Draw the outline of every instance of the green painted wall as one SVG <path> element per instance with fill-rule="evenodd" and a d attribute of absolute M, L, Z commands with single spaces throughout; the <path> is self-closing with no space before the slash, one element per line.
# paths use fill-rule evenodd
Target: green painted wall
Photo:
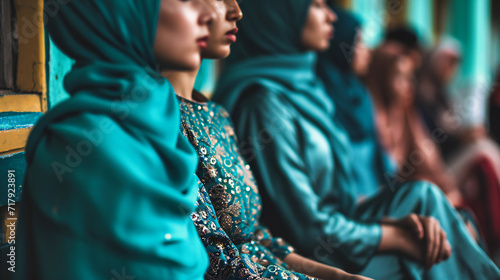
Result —
<path fill-rule="evenodd" d="M 499 18 L 500 12 L 500 0 L 493 0 L 491 9 L 490 14 L 492 18 L 491 39 L 491 45 L 490 52 L 491 62 L 490 69 L 494 76 L 500 71 L 500 16 Z"/>
<path fill-rule="evenodd" d="M 394 8 L 386 7 L 386 0 L 351 0 L 351 10 L 359 16 L 360 16 L 363 21 L 362 37 L 365 44 L 369 47 L 375 47 L 381 42 L 383 38 L 386 20 L 386 16 L 390 17 L 392 14 L 396 14 L 402 11 L 398 8 Z"/>
<path fill-rule="evenodd" d="M 489 80 L 491 77 L 489 66 L 490 36 L 490 28 L 491 24 L 490 13 L 490 0 L 455 0 L 450 1 L 449 18 L 447 29 L 448 33 L 453 37 L 457 39 L 462 43 L 463 51 L 465 55 L 462 63 L 462 67 L 459 74 L 462 81 L 478 81 Z"/>
<path fill-rule="evenodd" d="M 453 84 L 454 92 L 454 96 L 457 101 L 457 107 L 465 125 L 476 125 L 485 123 L 486 101 L 492 79 L 490 49 L 492 45 L 491 34 L 490 0 L 451 0 L 449 6 L 446 33 L 456 39 L 462 44 L 463 54 L 462 62 L 456 78 Z"/>
<path fill-rule="evenodd" d="M 69 71 L 74 63 L 71 59 L 66 56 L 55 46 L 51 40 L 47 40 L 47 47 L 46 51 L 47 57 L 47 71 L 48 107 L 49 109 L 56 105 L 56 104 L 69 97 L 68 93 L 64 90 L 63 83 L 64 77 Z"/>
<path fill-rule="evenodd" d="M 430 47 L 433 43 L 433 0 L 407 0 L 408 9 L 407 20 L 408 24 L 414 28 L 422 39 L 424 44 Z"/>

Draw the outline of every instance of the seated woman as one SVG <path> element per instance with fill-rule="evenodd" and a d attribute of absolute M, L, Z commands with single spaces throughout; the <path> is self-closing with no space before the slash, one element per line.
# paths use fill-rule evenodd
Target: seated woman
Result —
<path fill-rule="evenodd" d="M 260 277 L 275 279 L 311 279 L 307 274 L 324 279 L 368 279 L 364 277 L 351 275 L 340 270 L 304 258 L 294 253 L 294 249 L 282 239 L 271 235 L 269 231 L 259 223 L 262 205 L 258 189 L 250 169 L 237 148 L 237 141 L 229 115 L 221 106 L 209 101 L 200 93 L 192 90 L 198 69 L 190 72 L 168 71 L 163 72 L 164 77 L 168 78 L 179 96 L 182 125 L 182 131 L 198 152 L 199 165 L 196 173 L 201 181 L 197 209 L 192 215 L 200 236 L 206 247 L 210 258 L 210 265 L 207 273 L 208 279 L 255 279 Z M 227 0 L 221 1 L 209 0 L 218 12 L 218 18 L 210 23 L 210 36 L 206 47 L 202 45 L 202 57 L 213 59 L 223 58 L 230 54 L 230 46 L 236 39 L 236 23 L 242 16 L 236 0 Z M 295 268 L 299 273 L 288 270 Z M 327 13 L 326 8 L 322 13 Z"/>
<path fill-rule="evenodd" d="M 477 223 L 469 211 L 465 209 L 466 205 L 455 179 L 441 158 L 438 146 L 434 143 L 440 140 L 429 135 L 417 111 L 414 100 L 414 65 L 411 60 L 397 45 L 386 44 L 374 51 L 369 72 L 365 80 L 375 101 L 376 109 L 377 130 L 384 146 L 397 162 L 399 167 L 398 171 L 394 179 L 402 182 L 415 179 L 428 181 L 437 185 L 446 195 L 448 199 L 459 211 L 471 234 L 484 248 L 483 241 L 479 239 Z"/>
<path fill-rule="evenodd" d="M 352 180 L 352 166 L 356 164 L 356 158 L 350 157 L 347 133 L 333 121 L 334 106 L 315 74 L 315 54 L 310 50 L 325 50 L 329 41 L 316 39 L 332 32 L 330 21 L 318 15 L 314 20 L 307 20 L 304 8 L 312 3 L 317 14 L 324 2 L 320 0 L 272 0 L 251 0 L 240 4 L 245 16 L 239 25 L 241 35 L 225 65 L 214 99 L 227 107 L 235 123 L 236 133 L 242 141 L 240 148 L 253 170 L 263 198 L 263 221 L 274 233 L 284 237 L 302 254 L 344 269 L 377 279 L 498 279 L 500 272 L 469 234 L 465 225 L 439 189 L 431 183 L 417 181 L 404 184 L 395 184 L 361 204 L 357 204 L 354 192 L 356 187 Z"/>
<path fill-rule="evenodd" d="M 180 120 L 177 100 L 170 84 L 154 70 L 158 63 L 169 69 L 193 69 L 200 65 L 200 57 L 196 40 L 209 34 L 207 24 L 214 18 L 214 11 L 202 0 L 185 1 L 177 0 L 126 0 L 84 1 L 65 1 L 48 23 L 47 28 L 56 45 L 76 63 L 65 78 L 65 87 L 72 97 L 52 109 L 39 121 L 29 137 L 26 153 L 28 163 L 22 198 L 16 243 L 17 268 L 13 279 L 110 279 L 123 277 L 142 279 L 202 279 L 208 263 L 206 252 L 189 217 L 194 208 L 197 191 L 197 178 L 193 175 L 197 164 L 195 151 L 179 131 Z"/>
<path fill-rule="evenodd" d="M 439 135 L 438 150 L 456 181 L 456 188 L 460 190 L 463 204 L 472 209 L 476 216 L 490 252 L 498 251 L 500 244 L 500 220 L 498 216 L 500 208 L 500 150 L 495 142 L 488 135 L 484 124 L 479 120 L 483 110 L 478 110 L 477 98 L 467 98 L 463 97 L 459 100 L 453 100 L 449 85 L 457 72 L 462 55 L 460 43 L 452 38 L 445 38 L 427 55 L 422 68 L 418 76 L 419 80 L 416 92 L 416 102 L 420 113 L 428 131 L 432 135 Z"/>
<path fill-rule="evenodd" d="M 398 46 L 386 44 L 385 46 L 374 51 L 368 74 L 365 79 L 376 104 L 376 122 L 380 138 L 384 146 L 398 163 L 399 169 L 395 179 L 403 181 L 414 179 L 427 180 L 439 186 L 447 195 L 453 205 L 459 206 L 463 203 L 461 195 L 457 188 L 455 180 L 449 172 L 440 155 L 439 149 L 435 143 L 438 139 L 433 139 L 428 133 L 416 109 L 414 89 L 414 66 L 409 57 L 402 54 L 403 52 Z"/>

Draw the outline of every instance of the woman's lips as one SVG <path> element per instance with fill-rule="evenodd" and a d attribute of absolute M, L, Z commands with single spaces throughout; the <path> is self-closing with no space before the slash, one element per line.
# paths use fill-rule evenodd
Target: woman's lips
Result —
<path fill-rule="evenodd" d="M 237 38 L 236 35 L 238 31 L 238 28 L 235 28 L 231 30 L 226 33 L 225 35 L 232 43 L 236 42 Z"/>
<path fill-rule="evenodd" d="M 199 47 L 202 48 L 206 48 L 208 44 L 208 42 L 209 36 L 205 36 L 200 38 L 196 40 L 196 42 Z"/>
<path fill-rule="evenodd" d="M 334 36 L 334 30 L 333 29 L 329 31 L 328 34 L 328 39 L 332 39 Z"/>

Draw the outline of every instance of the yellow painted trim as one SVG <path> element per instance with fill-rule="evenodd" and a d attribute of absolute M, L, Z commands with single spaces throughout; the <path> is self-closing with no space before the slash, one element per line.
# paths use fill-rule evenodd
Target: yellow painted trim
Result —
<path fill-rule="evenodd" d="M 12 94 L 7 95 L 0 95 L 0 112 L 41 112 L 42 110 L 40 103 L 40 95 L 36 94 Z"/>
<path fill-rule="evenodd" d="M 388 17 L 386 20 L 387 26 L 385 27 L 390 28 L 394 28 L 404 26 L 406 26 L 408 21 L 408 13 L 409 5 L 408 0 L 399 0 L 395 3 L 394 0 L 386 0 L 386 6 L 393 5 L 396 3 L 403 6 L 403 11 L 398 13 L 393 14 L 387 13 L 387 17 Z"/>
<path fill-rule="evenodd" d="M 0 157 L 2 156 L 9 155 L 13 155 L 19 153 L 25 152 L 24 146 L 22 149 L 18 149 L 12 150 L 5 152 L 0 152 Z"/>
<path fill-rule="evenodd" d="M 13 150 L 22 149 L 25 147 L 26 141 L 32 128 L 23 128 L 25 129 L 8 130 L 4 131 L 0 131 L 0 153 L 8 152 Z"/>
<path fill-rule="evenodd" d="M 46 82 L 45 59 L 45 41 L 43 15 L 43 0 L 14 0 L 14 3 L 17 15 L 18 31 L 18 54 L 17 77 L 16 86 L 18 90 L 25 92 L 35 92 L 41 94 L 40 100 L 43 113 L 46 111 L 46 93 L 47 89 Z"/>
<path fill-rule="evenodd" d="M 339 6 L 343 7 L 345 9 L 349 9 L 351 6 L 351 0 L 338 0 L 337 2 Z"/>

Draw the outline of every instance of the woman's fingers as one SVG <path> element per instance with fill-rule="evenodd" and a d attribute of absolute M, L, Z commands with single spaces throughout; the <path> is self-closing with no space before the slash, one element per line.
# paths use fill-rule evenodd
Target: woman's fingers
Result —
<path fill-rule="evenodd" d="M 432 218 L 428 218 L 430 231 L 429 233 L 432 237 L 430 241 L 430 247 L 429 245 L 430 250 L 427 261 L 428 261 L 428 268 L 432 267 L 436 262 L 437 256 L 439 252 L 440 242 L 439 230 L 440 228 L 438 223 L 437 220 L 436 220 Z"/>
<path fill-rule="evenodd" d="M 446 234 L 441 228 L 439 233 L 441 244 L 437 259 L 437 263 L 438 263 L 444 260 L 447 253 L 447 239 Z"/>
<path fill-rule="evenodd" d="M 430 259 L 432 253 L 432 249 L 434 240 L 434 234 L 432 233 L 432 229 L 430 224 L 430 220 L 426 217 L 423 217 L 422 220 L 424 226 L 425 234 L 425 258 L 424 263 L 427 268 L 429 267 Z"/>
<path fill-rule="evenodd" d="M 423 226 L 425 233 L 425 246 L 426 250 L 424 263 L 428 270 L 435 264 L 448 259 L 451 255 L 451 246 L 443 229 L 442 229 L 438 220 L 432 217 L 420 217 L 421 222 Z"/>
<path fill-rule="evenodd" d="M 409 226 L 410 230 L 416 234 L 419 240 L 421 240 L 424 236 L 424 228 L 420 219 L 418 215 L 414 214 L 410 214 L 406 219 Z"/>
<path fill-rule="evenodd" d="M 441 228 L 439 224 L 439 221 L 431 217 L 423 217 L 421 219 L 423 223 L 425 231 L 425 235 L 426 249 L 425 259 L 424 263 L 428 269 L 433 265 L 439 261 L 438 256 L 441 249 L 442 244 L 441 239 Z"/>
<path fill-rule="evenodd" d="M 448 240 L 446 240 L 445 245 L 445 254 L 443 260 L 445 260 L 449 259 L 452 253 L 452 249 L 451 245 Z"/>

